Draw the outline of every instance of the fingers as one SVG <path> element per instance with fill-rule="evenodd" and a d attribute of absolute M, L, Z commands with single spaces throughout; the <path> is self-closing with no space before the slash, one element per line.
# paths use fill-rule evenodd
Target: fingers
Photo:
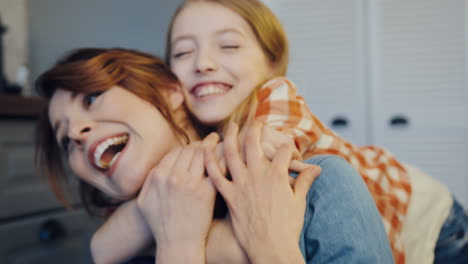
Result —
<path fill-rule="evenodd" d="M 231 182 L 227 179 L 225 177 L 219 166 L 213 151 L 209 149 L 205 149 L 204 155 L 205 157 L 205 166 L 209 177 L 211 181 L 218 191 L 219 191 L 227 202 L 231 196 L 232 189 Z"/>
<path fill-rule="evenodd" d="M 215 157 L 217 161 L 223 175 L 226 175 L 227 167 L 224 156 L 224 144 L 222 143 L 218 143 L 216 146 L 214 151 Z"/>
<path fill-rule="evenodd" d="M 173 172 L 170 180 L 178 181 L 174 178 L 180 178 L 184 181 L 188 179 L 185 177 L 189 171 L 193 161 L 194 154 L 196 150 L 197 146 L 191 145 L 183 147 L 173 167 Z M 196 167 L 195 163 L 194 165 L 193 163 L 194 167 Z"/>
<path fill-rule="evenodd" d="M 289 178 L 289 183 L 292 189 L 294 187 L 295 179 L 294 177 L 289 176 L 288 180 Z"/>
<path fill-rule="evenodd" d="M 293 159 L 290 164 L 289 169 L 292 171 L 300 173 L 302 171 L 310 167 L 311 165 L 304 162 L 300 160 L 294 159 L 294 153 L 293 155 Z"/>
<path fill-rule="evenodd" d="M 160 179 L 164 177 L 164 178 L 168 176 L 175 164 L 182 150 L 182 148 L 177 148 L 173 149 L 167 154 L 163 157 L 156 167 L 152 169 L 150 173 L 153 174 L 157 174 Z M 149 177 L 151 178 L 149 179 L 153 178 L 155 177 Z"/>
<path fill-rule="evenodd" d="M 218 134 L 214 133 L 212 133 L 206 137 L 202 142 L 200 146 L 196 145 L 195 143 L 195 148 L 192 160 L 190 166 L 189 170 L 190 174 L 190 179 L 188 180 L 199 180 L 199 179 L 204 177 L 205 164 L 204 159 L 204 149 L 213 149 L 216 145 L 219 139 L 219 138 Z M 181 167 L 183 167 L 182 163 L 181 165 L 180 163 Z M 183 162 L 182 159 L 181 162 Z"/>
<path fill-rule="evenodd" d="M 224 148 L 225 160 L 228 168 L 234 181 L 240 181 L 239 176 L 244 174 L 246 169 L 245 164 L 242 159 L 240 154 L 237 139 L 238 127 L 235 123 L 230 123 L 227 129 L 224 140 Z"/>
<path fill-rule="evenodd" d="M 143 202 L 142 199 L 147 196 L 147 193 L 151 190 L 152 186 L 156 186 L 156 188 L 160 187 L 161 183 L 165 183 L 167 180 L 183 148 L 175 148 L 165 155 L 157 165 L 149 171 L 145 181 L 140 192 L 138 200 L 141 204 Z"/>
<path fill-rule="evenodd" d="M 206 148 L 214 148 L 218 142 L 220 137 L 219 136 L 217 133 L 210 133 L 209 135 L 204 138 L 202 142 L 202 146 Z"/>
<path fill-rule="evenodd" d="M 280 146 L 272 161 L 272 165 L 274 168 L 275 173 L 273 174 L 284 179 L 284 180 L 288 180 L 283 176 L 288 174 L 288 170 L 290 165 L 293 153 L 293 150 L 291 146 L 287 145 L 284 145 Z"/>
<path fill-rule="evenodd" d="M 203 148 L 199 147 L 194 151 L 193 160 L 192 158 L 191 162 L 189 170 L 190 174 L 190 179 L 188 180 L 196 180 L 204 177 L 204 153 Z"/>
<path fill-rule="evenodd" d="M 294 192 L 299 199 L 306 199 L 306 197 L 311 185 L 314 181 L 319 175 L 321 171 L 321 167 L 314 165 L 310 165 L 310 167 L 302 171 L 297 177 L 294 183 Z"/>
<path fill-rule="evenodd" d="M 246 162 L 247 166 L 257 164 L 260 159 L 264 158 L 264 155 L 261 144 L 261 137 L 263 124 L 261 122 L 253 121 L 249 127 L 246 135 L 245 142 L 243 142 L 244 146 Z"/>

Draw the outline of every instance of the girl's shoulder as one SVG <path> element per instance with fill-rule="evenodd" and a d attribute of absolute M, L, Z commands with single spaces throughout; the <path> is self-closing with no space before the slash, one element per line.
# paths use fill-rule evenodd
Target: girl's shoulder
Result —
<path fill-rule="evenodd" d="M 274 100 L 276 99 L 281 100 L 286 100 L 292 98 L 297 98 L 297 91 L 296 87 L 292 81 L 283 76 L 278 76 L 280 77 L 275 77 L 265 82 L 257 92 L 257 97 L 259 101 Z"/>
<path fill-rule="evenodd" d="M 260 90 L 265 90 L 263 89 L 272 90 L 276 90 L 281 88 L 285 89 L 296 89 L 296 88 L 293 82 L 287 78 L 283 76 L 277 76 L 267 81 L 261 86 Z"/>

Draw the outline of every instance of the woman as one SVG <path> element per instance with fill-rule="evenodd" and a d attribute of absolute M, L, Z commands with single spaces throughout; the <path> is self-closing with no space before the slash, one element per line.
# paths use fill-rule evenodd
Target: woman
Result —
<path fill-rule="evenodd" d="M 120 206 L 93 238 L 93 255 L 97 263 L 116 262 L 137 254 L 153 238 L 156 242 L 156 256 L 158 263 L 205 262 L 237 263 L 266 261 L 270 259 L 312 263 L 388 263 L 392 261 L 391 251 L 376 208 L 363 182 L 353 169 L 341 159 L 330 156 L 318 156 L 308 162 L 322 167 L 321 176 L 315 181 L 313 190 L 308 188 L 318 171 L 307 165 L 291 186 L 287 179 L 293 149 L 281 146 L 272 161 L 265 158 L 260 143 L 261 125 L 253 124 L 240 144 L 244 147 L 245 159 L 238 149 L 236 126 L 232 124 L 225 135 L 224 156 L 231 174 L 233 195 L 227 201 L 230 212 L 224 223 L 232 218 L 232 224 L 221 226 L 212 220 L 216 191 L 211 181 L 218 165 L 212 152 L 217 136 L 210 136 L 200 143 L 200 138 L 183 104 L 184 98 L 177 79 L 159 59 L 140 52 L 118 49 L 81 49 L 73 52 L 39 77 L 37 84 L 39 92 L 50 101 L 40 121 L 37 144 L 38 164 L 48 178 L 52 188 L 64 202 L 61 182 L 65 179 L 61 153 L 80 180 L 83 203 L 96 206 L 107 196 L 120 202 L 112 204 Z M 335 182 L 340 182 L 345 186 L 336 189 Z M 204 177 L 205 166 L 211 178 Z"/>

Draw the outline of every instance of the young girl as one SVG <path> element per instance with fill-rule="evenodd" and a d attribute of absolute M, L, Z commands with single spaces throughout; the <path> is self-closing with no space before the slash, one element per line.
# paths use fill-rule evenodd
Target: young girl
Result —
<path fill-rule="evenodd" d="M 225 1 L 221 0 L 187 0 L 176 11 L 170 24 L 167 41 L 166 58 L 172 69 L 182 83 L 188 108 L 199 122 L 215 131 L 223 131 L 225 122 L 233 119 L 241 125 L 253 119 L 262 121 L 267 125 L 293 137 L 297 147 L 304 159 L 320 154 L 332 154 L 341 156 L 359 171 L 373 197 L 382 217 L 392 248 L 396 263 L 430 263 L 434 260 L 445 263 L 468 262 L 468 219 L 458 203 L 445 187 L 411 166 L 400 163 L 390 153 L 379 147 L 359 147 L 336 135 L 316 118 L 307 107 L 302 97 L 298 96 L 294 84 L 283 77 L 287 69 L 288 49 L 286 36 L 279 22 L 269 9 L 258 0 Z"/>
<path fill-rule="evenodd" d="M 288 168 L 291 161 L 292 147 L 279 147 L 272 161 L 265 157 L 260 144 L 261 127 L 257 122 L 247 131 L 242 144 L 245 160 L 238 149 L 236 128 L 233 124 L 225 133 L 224 155 L 232 180 L 222 186 L 232 221 L 212 221 L 215 192 L 211 179 L 222 183 L 217 162 L 211 150 L 216 142 L 211 135 L 202 142 L 203 152 L 198 142 L 200 138 L 183 105 L 183 97 L 177 79 L 159 59 L 140 52 L 118 49 L 84 49 L 75 51 L 39 77 L 37 85 L 40 94 L 48 99 L 48 106 L 39 123 L 37 142 L 38 164 L 48 179 L 57 195 L 66 202 L 63 192 L 65 181 L 64 159 L 80 180 L 81 194 L 84 203 L 95 207 L 110 199 L 112 206 L 119 206 L 93 238 L 93 255 L 96 263 L 112 263 L 121 262 L 138 253 L 153 238 L 156 242 L 157 263 L 215 263 L 235 263 L 280 261 L 287 263 L 303 263 L 305 256 L 307 263 L 391 263 L 392 255 L 378 213 L 359 175 L 339 157 L 319 156 L 309 161 L 322 167 L 321 177 L 314 182 L 317 189 L 308 189 L 317 172 L 307 165 L 291 186 L 288 180 Z M 334 188 L 335 181 L 346 182 L 344 187 Z M 210 179 L 204 176 L 205 165 L 210 174 Z"/>

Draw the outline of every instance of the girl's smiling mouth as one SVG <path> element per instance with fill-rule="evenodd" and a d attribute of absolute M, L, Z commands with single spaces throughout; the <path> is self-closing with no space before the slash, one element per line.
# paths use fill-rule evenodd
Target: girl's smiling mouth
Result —
<path fill-rule="evenodd" d="M 232 88 L 231 86 L 224 83 L 216 82 L 203 82 L 197 84 L 190 89 L 190 93 L 197 98 L 201 99 L 202 98 L 213 95 L 223 94 L 227 92 Z"/>
<path fill-rule="evenodd" d="M 128 133 L 121 133 L 119 134 L 103 138 L 95 142 L 91 147 L 88 152 L 88 159 L 92 166 L 100 171 L 105 172 L 107 174 L 111 174 L 109 170 L 111 169 L 116 162 L 128 143 L 129 137 Z"/>

